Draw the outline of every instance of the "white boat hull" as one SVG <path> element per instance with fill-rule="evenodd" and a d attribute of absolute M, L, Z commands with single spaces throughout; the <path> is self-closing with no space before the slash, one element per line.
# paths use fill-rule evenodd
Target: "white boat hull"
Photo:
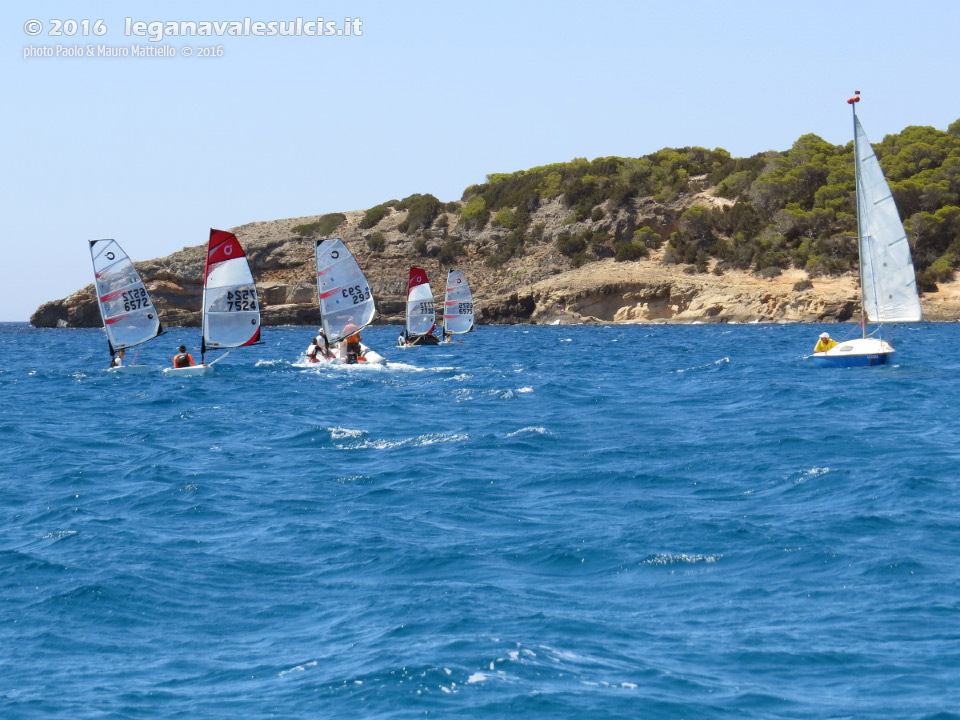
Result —
<path fill-rule="evenodd" d="M 203 376 L 213 372 L 213 368 L 208 365 L 200 365 L 181 368 L 166 368 L 162 371 L 165 375 L 183 377 Z"/>
<path fill-rule="evenodd" d="M 356 365 L 385 365 L 387 361 L 385 358 L 365 345 L 361 343 L 362 353 L 362 358 Z M 334 355 L 333 359 L 322 357 L 315 359 L 308 359 L 309 362 L 317 363 L 336 364 L 347 364 L 344 360 L 340 359 L 335 345 L 331 349 Z"/>
<path fill-rule="evenodd" d="M 839 343 L 838 345 L 826 352 L 814 353 L 813 357 L 818 367 L 849 367 L 874 366 L 886 364 L 889 358 L 896 350 L 886 341 L 876 338 L 859 338 Z"/>

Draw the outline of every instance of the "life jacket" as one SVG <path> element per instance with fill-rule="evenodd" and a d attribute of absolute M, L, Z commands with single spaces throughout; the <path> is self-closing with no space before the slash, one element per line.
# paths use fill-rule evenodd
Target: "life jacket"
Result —
<path fill-rule="evenodd" d="M 189 367 L 194 364 L 193 360 L 191 355 L 187 353 L 180 353 L 173 358 L 174 367 L 178 368 L 182 368 Z"/>

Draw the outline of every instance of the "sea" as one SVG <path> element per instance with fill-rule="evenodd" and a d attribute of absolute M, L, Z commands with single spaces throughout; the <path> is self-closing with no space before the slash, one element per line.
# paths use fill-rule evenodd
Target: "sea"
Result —
<path fill-rule="evenodd" d="M 483 326 L 449 346 L 396 349 L 397 327 L 368 327 L 363 340 L 389 360 L 386 367 L 307 365 L 302 357 L 316 328 L 266 327 L 262 345 L 235 349 L 206 377 L 172 378 L 161 373 L 182 342 L 199 358 L 199 329 L 176 328 L 127 354 L 157 371 L 138 376 L 107 373 L 107 345 L 101 329 L 40 329 L 8 322 L 0 330 L 0 719 L 575 718 L 831 718 L 960 719 L 960 325 L 924 323 L 891 328 L 897 352 L 889 366 L 819 370 L 808 356 L 823 329 L 839 340 L 859 335 L 857 325 L 749 325 Z"/>

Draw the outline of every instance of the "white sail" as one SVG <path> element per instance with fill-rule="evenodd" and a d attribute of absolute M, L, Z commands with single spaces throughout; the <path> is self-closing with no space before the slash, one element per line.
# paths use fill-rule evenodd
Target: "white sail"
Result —
<path fill-rule="evenodd" d="M 461 334 L 469 332 L 473 328 L 474 318 L 474 305 L 471 291 L 468 283 L 462 271 L 449 271 L 447 279 L 443 315 L 443 323 L 446 334 Z"/>
<path fill-rule="evenodd" d="M 137 345 L 157 336 L 161 331 L 159 317 L 150 299 L 143 282 L 133 263 L 114 239 L 90 240 L 90 249 L 95 275 L 95 285 L 100 309 L 111 352 Z"/>
<path fill-rule="evenodd" d="M 203 314 L 202 353 L 211 348 L 230 348 L 256 343 L 260 337 L 260 311 L 256 286 L 246 256 L 235 235 L 225 231 L 211 230 L 207 254 L 203 299 Z"/>
<path fill-rule="evenodd" d="M 331 344 L 358 331 L 371 323 L 376 311 L 369 285 L 357 261 L 341 240 L 333 238 L 316 242 L 315 248 L 319 302 L 323 327 L 328 340 Z"/>
<path fill-rule="evenodd" d="M 423 335 L 431 332 L 435 325 L 435 308 L 432 290 L 424 270 L 420 268 L 411 268 L 409 274 L 406 309 L 406 329 L 408 337 L 415 335 Z"/>
<path fill-rule="evenodd" d="M 922 320 L 922 315 L 909 243 L 898 213 L 895 202 L 880 165 L 858 119 L 854 112 L 855 132 L 856 179 L 857 194 L 861 284 L 864 313 L 870 322 L 909 322 Z"/>

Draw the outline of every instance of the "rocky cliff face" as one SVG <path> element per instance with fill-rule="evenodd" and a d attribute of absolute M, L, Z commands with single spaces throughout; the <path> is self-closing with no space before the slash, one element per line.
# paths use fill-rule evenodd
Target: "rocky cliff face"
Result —
<path fill-rule="evenodd" d="M 525 245 L 522 253 L 497 266 L 491 263 L 510 230 L 490 225 L 481 231 L 457 227 L 458 213 L 443 211 L 426 231 L 408 235 L 398 228 L 408 212 L 391 209 L 375 227 L 362 229 L 363 210 L 344 213 L 345 219 L 329 236 L 342 238 L 364 268 L 377 304 L 380 324 L 402 323 L 408 268 L 422 266 L 429 274 L 435 296 L 442 299 L 447 267 L 436 258 L 446 237 L 459 238 L 466 252 L 454 264 L 467 275 L 476 299 L 479 323 L 658 322 L 814 322 L 850 320 L 857 311 L 857 277 L 813 278 L 811 288 L 794 291 L 794 285 L 807 277 L 802 271 L 790 271 L 769 280 L 744 272 L 687 274 L 681 266 L 662 264 L 662 250 L 638 261 L 616 262 L 610 257 L 572 270 L 570 260 L 559 252 L 555 239 L 563 231 L 606 230 L 613 238 L 631 233 L 637 227 L 648 224 L 666 237 L 682 212 L 692 205 L 724 203 L 708 193 L 699 193 L 665 206 L 644 197 L 607 210 L 601 219 L 568 224 L 568 211 L 559 198 L 543 203 L 531 217 L 537 241 Z M 247 224 L 233 229 L 246 251 L 260 292 L 263 325 L 317 325 L 320 319 L 316 295 L 313 237 L 301 237 L 292 228 L 321 220 L 322 215 Z M 166 257 L 136 263 L 165 326 L 195 326 L 199 323 L 205 244 L 185 248 Z M 62 299 L 44 303 L 30 319 L 35 327 L 97 327 L 101 322 L 92 284 Z M 933 320 L 960 319 L 960 291 L 956 282 L 923 299 L 925 318 Z M 383 234 L 383 250 L 371 251 L 368 241 L 375 232 Z"/>

